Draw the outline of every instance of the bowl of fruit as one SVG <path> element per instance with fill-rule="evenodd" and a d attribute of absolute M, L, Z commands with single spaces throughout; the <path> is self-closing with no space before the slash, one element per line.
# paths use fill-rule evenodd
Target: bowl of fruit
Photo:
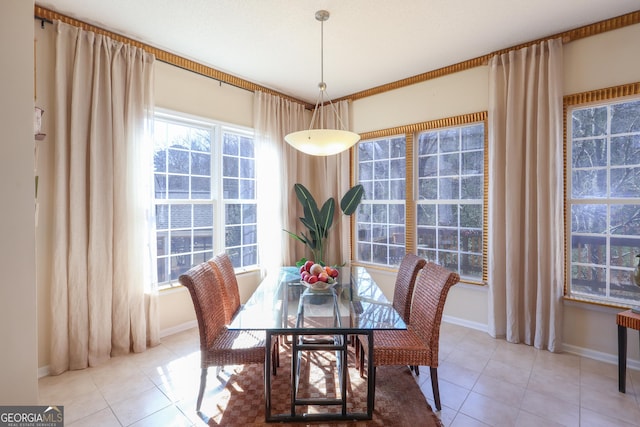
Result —
<path fill-rule="evenodd" d="M 338 269 L 328 266 L 323 266 L 308 259 L 300 268 L 300 276 L 302 284 L 313 290 L 326 290 L 337 283 Z"/>

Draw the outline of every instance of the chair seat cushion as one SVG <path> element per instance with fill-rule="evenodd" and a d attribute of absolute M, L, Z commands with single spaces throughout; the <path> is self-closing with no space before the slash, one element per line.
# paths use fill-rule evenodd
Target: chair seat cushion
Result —
<path fill-rule="evenodd" d="M 265 335 L 264 331 L 241 330 L 231 330 L 225 329 L 218 336 L 211 347 L 202 353 L 203 357 L 203 366 L 209 366 L 214 365 L 219 366 L 252 363 L 263 363 L 265 359 Z"/>
<path fill-rule="evenodd" d="M 405 330 L 379 330 L 374 332 L 374 365 L 416 365 L 431 366 L 432 362 L 431 357 L 431 349 L 421 341 L 417 334 L 410 329 Z M 366 336 L 361 342 L 365 351 L 367 343 Z"/>

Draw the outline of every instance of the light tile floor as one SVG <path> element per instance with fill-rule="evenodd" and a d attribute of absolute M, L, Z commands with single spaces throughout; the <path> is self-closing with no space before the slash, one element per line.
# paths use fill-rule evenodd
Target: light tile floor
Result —
<path fill-rule="evenodd" d="M 443 408 L 439 414 L 446 427 L 479 426 L 562 426 L 607 427 L 640 426 L 640 372 L 628 369 L 627 394 L 618 393 L 617 366 L 569 354 L 556 354 L 491 338 L 486 333 L 443 322 L 440 343 L 440 364 L 438 371 L 441 397 Z M 40 404 L 64 404 L 66 426 L 70 427 L 91 426 L 201 426 L 205 424 L 194 411 L 199 379 L 199 349 L 197 328 L 163 338 L 162 344 L 143 353 L 113 358 L 102 366 L 39 379 Z M 417 380 L 430 404 L 434 407 L 428 368 L 423 368 Z M 207 395 L 215 393 L 221 387 L 212 368 L 208 380 Z"/>

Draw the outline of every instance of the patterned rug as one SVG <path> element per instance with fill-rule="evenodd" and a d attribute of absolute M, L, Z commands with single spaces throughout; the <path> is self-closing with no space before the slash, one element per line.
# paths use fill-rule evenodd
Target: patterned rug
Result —
<path fill-rule="evenodd" d="M 207 393 L 203 402 L 201 416 L 211 426 L 301 426 L 305 425 L 330 426 L 401 426 L 442 427 L 442 424 L 427 402 L 408 367 L 400 366 L 396 367 L 382 366 L 377 368 L 375 402 L 373 419 L 368 421 L 312 422 L 290 423 L 266 423 L 264 412 L 264 376 L 261 365 L 247 365 L 236 369 L 230 377 L 223 390 L 213 396 Z M 340 389 L 334 352 L 305 352 L 301 362 L 301 379 L 299 393 L 301 397 L 339 396 Z M 276 376 L 272 378 L 272 414 L 288 413 L 290 392 L 290 348 L 284 344 L 281 349 L 281 362 Z M 348 357 L 349 377 L 347 391 L 349 412 L 366 412 L 366 378 L 362 379 L 355 368 L 354 356 L 351 350 Z M 339 412 L 339 407 L 331 406 L 298 407 L 298 412 Z M 208 375 L 216 375 L 213 367 Z"/>

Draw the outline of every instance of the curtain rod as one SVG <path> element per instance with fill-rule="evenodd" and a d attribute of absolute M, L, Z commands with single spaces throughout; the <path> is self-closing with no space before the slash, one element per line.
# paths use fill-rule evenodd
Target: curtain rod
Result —
<path fill-rule="evenodd" d="M 40 20 L 41 22 L 41 28 L 44 29 L 45 27 L 45 23 L 49 24 L 53 24 L 53 20 L 48 19 L 37 15 L 33 15 L 35 20 Z M 231 86 L 251 92 L 254 92 L 249 89 L 236 85 L 234 85 L 223 80 L 212 77 L 209 77 L 214 80 L 218 81 L 220 86 L 222 86 L 222 83 L 228 84 Z M 195 73 L 197 74 L 201 74 L 187 68 L 179 67 L 185 69 L 186 71 L 190 71 Z M 166 61 L 161 60 L 163 59 L 158 59 L 159 61 L 170 64 L 171 65 L 176 65 Z"/>
<path fill-rule="evenodd" d="M 34 19 L 42 21 L 41 22 L 41 28 L 44 29 L 45 27 L 45 23 L 53 24 L 53 21 L 49 19 L 35 15 L 34 14 Z"/>

